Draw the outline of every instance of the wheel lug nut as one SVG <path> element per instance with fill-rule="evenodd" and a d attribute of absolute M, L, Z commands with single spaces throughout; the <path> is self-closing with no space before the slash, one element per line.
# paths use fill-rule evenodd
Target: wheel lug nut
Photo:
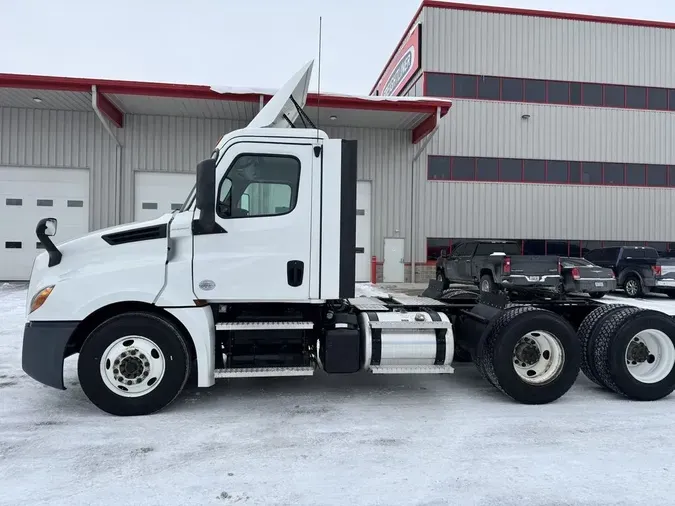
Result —
<path fill-rule="evenodd" d="M 136 350 L 131 350 L 130 353 L 131 355 L 135 355 L 136 354 Z"/>
<path fill-rule="evenodd" d="M 147 360 L 145 363 L 144 361 L 144 366 L 147 367 L 149 367 L 149 363 Z"/>
<path fill-rule="evenodd" d="M 113 372 L 116 376 L 119 372 L 119 371 L 116 367 L 113 371 Z"/>
<path fill-rule="evenodd" d="M 128 355 L 127 354 L 126 352 L 122 352 L 120 356 L 123 358 L 124 358 Z"/>
<path fill-rule="evenodd" d="M 145 355 L 141 353 L 139 356 L 139 357 L 141 360 L 145 360 Z"/>
<path fill-rule="evenodd" d="M 146 370 L 143 374 L 144 378 L 145 377 L 149 376 L 149 372 L 147 371 Z"/>

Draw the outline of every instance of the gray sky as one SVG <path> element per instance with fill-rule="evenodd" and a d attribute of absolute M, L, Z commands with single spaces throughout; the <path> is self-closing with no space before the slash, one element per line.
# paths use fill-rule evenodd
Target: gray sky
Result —
<path fill-rule="evenodd" d="M 318 18 L 323 16 L 323 44 L 321 74 L 321 90 L 354 94 L 367 94 L 419 5 L 421 0 L 71 0 L 0 0 L 0 72 L 218 85 L 278 88 L 301 64 L 318 55 Z M 511 0 L 484 0 L 476 3 L 668 21 L 675 21 L 675 3 L 669 0 Z M 315 68 L 312 90 L 316 89 L 317 72 Z"/>

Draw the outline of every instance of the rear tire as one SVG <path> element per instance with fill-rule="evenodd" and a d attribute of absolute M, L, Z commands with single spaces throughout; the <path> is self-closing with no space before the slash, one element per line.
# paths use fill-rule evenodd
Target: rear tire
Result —
<path fill-rule="evenodd" d="M 491 274 L 486 274 L 480 277 L 480 291 L 482 292 L 495 293 L 495 286 L 493 278 Z"/>
<path fill-rule="evenodd" d="M 607 388 L 597 376 L 593 363 L 593 348 L 591 344 L 594 340 L 594 336 L 597 335 L 596 330 L 609 314 L 619 309 L 632 307 L 619 304 L 612 304 L 610 305 L 603 305 L 590 312 L 583 320 L 578 328 L 577 333 L 581 349 L 581 358 L 580 362 L 581 370 L 587 378 L 599 386 Z"/>
<path fill-rule="evenodd" d="M 91 402 L 107 413 L 120 416 L 131 416 L 151 414 L 169 405 L 182 391 L 190 372 L 190 355 L 185 341 L 179 330 L 171 323 L 155 314 L 138 312 L 124 314 L 110 318 L 97 327 L 86 339 L 81 349 L 78 364 L 78 375 L 82 389 Z"/>
<path fill-rule="evenodd" d="M 593 358 L 598 377 L 609 389 L 632 400 L 647 401 L 657 400 L 667 396 L 675 390 L 675 321 L 669 316 L 658 311 L 641 309 L 634 311 L 625 308 L 612 313 L 602 324 L 593 351 Z"/>
<path fill-rule="evenodd" d="M 482 339 L 477 351 L 477 365 L 481 373 L 498 389 L 518 402 L 525 404 L 545 404 L 556 400 L 565 394 L 573 385 L 579 373 L 580 361 L 580 345 L 573 327 L 560 316 L 550 311 L 530 306 L 508 308 L 499 316 L 492 327 Z"/>
<path fill-rule="evenodd" d="M 438 271 L 436 276 L 436 280 L 441 282 L 443 283 L 442 288 L 443 290 L 447 290 L 450 284 L 448 279 L 447 279 L 442 271 Z"/>
<path fill-rule="evenodd" d="M 644 290 L 642 286 L 642 283 L 639 277 L 634 275 L 629 275 L 624 282 L 624 290 L 627 296 L 631 298 L 642 297 L 644 294 Z"/>

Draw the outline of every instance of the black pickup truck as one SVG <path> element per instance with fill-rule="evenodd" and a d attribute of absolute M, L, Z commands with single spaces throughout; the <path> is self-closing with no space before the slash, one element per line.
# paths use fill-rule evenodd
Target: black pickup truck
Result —
<path fill-rule="evenodd" d="M 510 289 L 543 287 L 557 289 L 561 282 L 559 258 L 555 256 L 522 255 L 519 243 L 506 241 L 467 241 L 457 245 L 449 256 L 442 252 L 436 264 L 436 279 L 443 282 L 444 288 L 448 287 L 450 283 L 473 284 L 479 286 L 481 291 L 493 292 L 502 289 Z"/>
<path fill-rule="evenodd" d="M 666 258 L 660 257 L 656 249 L 649 247 L 629 246 L 609 247 L 592 250 L 583 257 L 599 266 L 612 269 L 617 279 L 617 288 L 623 288 L 626 294 L 631 298 L 640 297 L 647 293 L 664 293 L 675 299 L 675 258 Z"/>

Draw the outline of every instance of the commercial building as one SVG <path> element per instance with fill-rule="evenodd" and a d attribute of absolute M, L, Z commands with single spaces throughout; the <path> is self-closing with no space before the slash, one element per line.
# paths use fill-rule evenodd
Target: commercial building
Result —
<path fill-rule="evenodd" d="M 525 253 L 576 255 L 603 244 L 650 244 L 665 252 L 675 249 L 675 145 L 671 140 L 675 131 L 675 24 L 470 5 L 424 0 L 367 98 L 309 94 L 307 111 L 330 136 L 359 140 L 357 280 L 370 280 L 370 257 L 378 257 L 378 279 L 423 281 L 434 274 L 433 259 L 461 238 L 518 239 Z M 245 125 L 271 96 L 265 90 L 218 90 L 202 86 L 0 74 L 0 280 L 26 279 L 37 249 L 34 227 L 39 218 L 52 215 L 59 219 L 58 241 L 111 225 L 150 218 L 179 206 L 194 183 L 194 166 L 209 154 L 221 135 Z"/>
<path fill-rule="evenodd" d="M 414 244 L 413 261 L 433 260 L 443 248 L 450 249 L 455 241 L 466 238 L 514 239 L 520 241 L 525 253 L 578 255 L 584 250 L 610 244 L 650 244 L 662 251 L 675 250 L 675 60 L 675 24 L 461 4 L 424 0 L 371 93 L 451 98 L 454 106 L 425 151 L 425 167 L 416 170 L 415 179 L 418 207 L 416 229 L 421 239 Z M 429 270 L 418 269 L 426 279 Z"/>

